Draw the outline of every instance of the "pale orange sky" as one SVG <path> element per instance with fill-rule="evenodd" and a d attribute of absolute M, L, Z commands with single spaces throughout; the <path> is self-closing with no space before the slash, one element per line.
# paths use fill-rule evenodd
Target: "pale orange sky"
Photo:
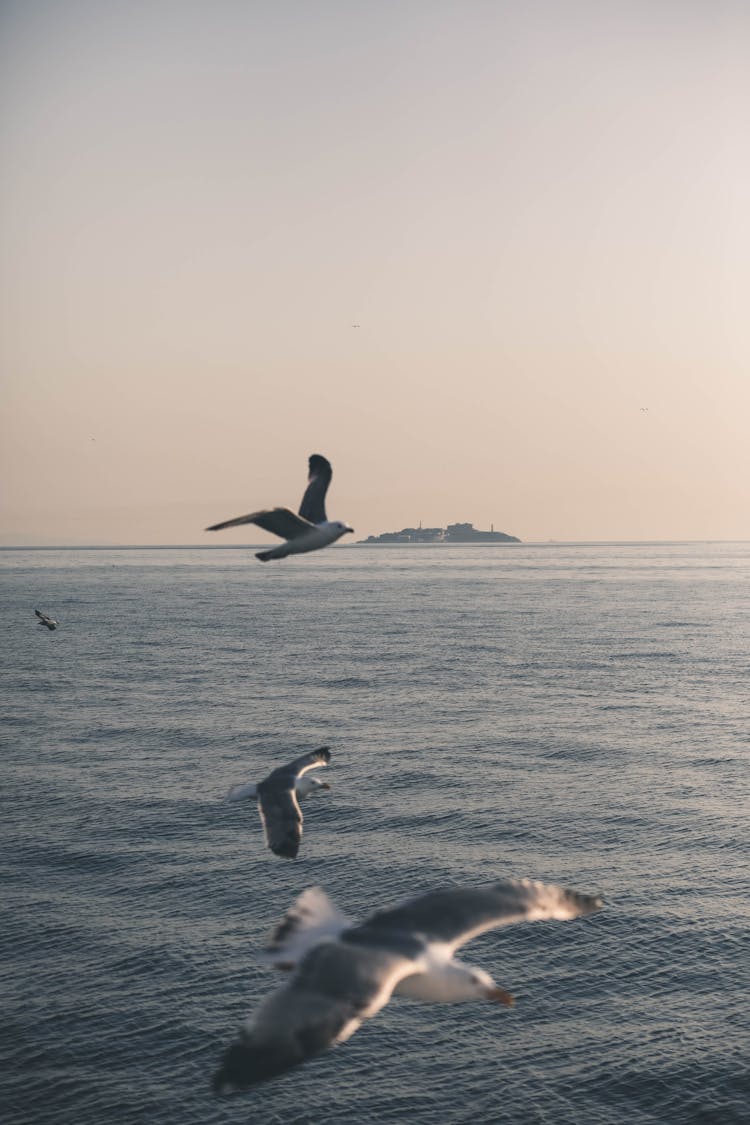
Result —
<path fill-rule="evenodd" d="M 147 0 L 16 0 L 0 8 L 0 185 L 2 425 L 0 543 L 218 543 L 205 524 L 262 506 L 300 502 L 309 453 L 321 452 L 334 463 L 328 515 L 352 523 L 359 537 L 408 525 L 470 521 L 530 539 L 750 538 L 750 332 L 745 308 L 750 287 L 750 5 L 740 1 L 485 0 L 330 0 Z M 264 542 L 266 533 L 247 528 L 225 533 L 224 542 Z"/>

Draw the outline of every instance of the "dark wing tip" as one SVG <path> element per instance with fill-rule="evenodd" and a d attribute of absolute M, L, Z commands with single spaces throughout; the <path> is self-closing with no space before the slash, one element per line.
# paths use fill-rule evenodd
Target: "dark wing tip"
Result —
<path fill-rule="evenodd" d="M 329 746 L 323 746 L 314 752 L 316 756 L 327 764 L 329 764 L 331 759 L 331 754 Z"/>
<path fill-rule="evenodd" d="M 320 454 L 312 454 L 309 458 L 309 466 L 308 483 L 299 510 L 300 516 L 314 524 L 318 524 L 326 520 L 325 503 L 325 498 L 332 475 L 332 468 L 330 462 Z"/>
<path fill-rule="evenodd" d="M 576 907 L 580 915 L 583 916 L 593 913 L 603 908 L 604 904 L 604 899 L 599 895 L 593 894 L 589 894 L 568 890 L 568 894 Z"/>
<path fill-rule="evenodd" d="M 270 850 L 276 855 L 284 858 L 295 859 L 298 854 L 300 840 L 290 838 L 274 844 L 269 844 Z"/>
<path fill-rule="evenodd" d="M 212 1088 L 215 1093 L 221 1095 L 236 1093 L 284 1072 L 302 1060 L 294 1055 L 290 1058 L 268 1047 L 251 1046 L 240 1039 L 227 1048 L 222 1058 L 221 1063 L 212 1080 Z"/>
<path fill-rule="evenodd" d="M 559 920 L 589 915 L 601 909 L 605 903 L 600 895 L 581 892 L 554 884 L 547 884 L 533 880 L 523 879 L 509 882 L 521 891 L 522 897 L 529 893 L 530 897 L 527 901 L 532 911 L 539 907 L 550 912 L 548 916 Z M 502 884 L 498 884 L 498 890 L 502 890 Z"/>
<path fill-rule="evenodd" d="M 323 456 L 319 454 L 310 455 L 308 464 L 310 477 L 316 476 L 322 473 L 332 474 L 332 468 L 330 462 Z"/>

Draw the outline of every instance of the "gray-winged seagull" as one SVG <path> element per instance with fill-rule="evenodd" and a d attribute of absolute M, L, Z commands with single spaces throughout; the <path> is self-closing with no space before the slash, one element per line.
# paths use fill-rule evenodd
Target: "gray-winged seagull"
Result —
<path fill-rule="evenodd" d="M 58 622 L 54 619 L 43 613 L 37 609 L 34 610 L 35 614 L 39 620 L 38 624 L 45 627 L 50 630 L 55 630 L 58 626 Z"/>
<path fill-rule="evenodd" d="M 281 546 L 255 553 L 260 561 L 284 558 L 291 554 L 304 553 L 328 546 L 354 529 L 341 522 L 327 520 L 325 509 L 325 497 L 332 475 L 332 466 L 326 458 L 318 454 L 309 456 L 309 470 L 308 483 L 297 515 L 290 508 L 278 507 L 255 512 L 210 526 L 205 530 L 214 531 L 249 523 L 253 523 L 285 540 Z"/>
<path fill-rule="evenodd" d="M 256 796 L 268 847 L 277 855 L 287 858 L 296 858 L 301 840 L 303 819 L 298 800 L 312 793 L 330 789 L 330 785 L 315 778 L 306 776 L 308 771 L 328 765 L 331 757 L 329 747 L 324 747 L 306 754 L 275 770 L 264 780 L 257 784 L 249 783 L 231 787 L 225 801 L 233 802 Z"/>
<path fill-rule="evenodd" d="M 286 1071 L 351 1036 L 364 1020 L 377 1014 L 394 993 L 425 1001 L 446 1003 L 477 999 L 513 1004 L 511 995 L 498 987 L 487 973 L 452 957 L 459 946 L 486 930 L 516 922 L 543 919 L 569 919 L 594 912 L 602 906 L 601 898 L 529 880 L 507 880 L 475 888 L 445 888 L 423 895 L 393 909 L 377 912 L 361 925 L 352 925 L 335 907 L 320 888 L 310 888 L 301 895 L 274 932 L 264 959 L 277 967 L 294 970 L 289 982 L 268 996 L 241 1029 L 237 1040 L 227 1049 L 213 1081 L 214 1090 L 222 1094 L 235 1093 Z"/>

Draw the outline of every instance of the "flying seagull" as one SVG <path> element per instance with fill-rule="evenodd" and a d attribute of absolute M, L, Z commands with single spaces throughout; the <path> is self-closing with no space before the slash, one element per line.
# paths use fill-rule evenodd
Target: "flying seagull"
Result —
<path fill-rule="evenodd" d="M 242 1027 L 235 1042 L 226 1050 L 212 1084 L 216 1093 L 235 1093 L 282 1073 L 350 1037 L 364 1021 L 385 1006 L 394 992 L 417 1000 L 446 1003 L 481 999 L 511 1005 L 514 999 L 485 972 L 452 957 L 458 947 L 483 931 L 520 921 L 543 919 L 565 920 L 597 911 L 603 904 L 598 897 L 528 880 L 508 880 L 474 888 L 449 887 L 428 893 L 389 910 L 377 912 L 361 925 L 350 924 L 319 887 L 308 888 L 297 900 L 273 934 L 263 960 L 278 968 L 294 971 L 288 983 L 268 996 Z"/>
<path fill-rule="evenodd" d="M 332 475 L 332 466 L 326 458 L 318 454 L 312 454 L 309 459 L 309 470 L 308 483 L 297 515 L 290 508 L 278 507 L 255 512 L 210 526 L 205 530 L 212 531 L 252 523 L 282 538 L 285 542 L 281 546 L 255 553 L 260 561 L 284 558 L 291 554 L 303 553 L 322 548 L 332 543 L 354 529 L 339 521 L 328 521 L 325 510 L 325 497 Z"/>
<path fill-rule="evenodd" d="M 39 620 L 38 624 L 46 627 L 51 631 L 56 629 L 58 626 L 58 622 L 54 619 L 46 615 L 37 609 L 34 610 L 35 614 Z"/>
<path fill-rule="evenodd" d="M 298 800 L 312 793 L 330 789 L 330 785 L 312 777 L 305 776 L 309 770 L 329 765 L 331 755 L 328 747 L 323 747 L 298 758 L 289 764 L 276 769 L 267 778 L 256 785 L 252 783 L 235 786 L 227 793 L 226 801 L 233 802 L 257 796 L 259 810 L 264 829 L 267 846 L 277 855 L 287 858 L 296 858 L 301 840 L 303 819 Z"/>

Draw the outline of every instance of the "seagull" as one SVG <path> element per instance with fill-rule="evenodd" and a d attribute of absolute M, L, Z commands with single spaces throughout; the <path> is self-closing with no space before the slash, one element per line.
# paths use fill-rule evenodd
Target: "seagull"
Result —
<path fill-rule="evenodd" d="M 296 858 L 301 840 L 303 819 L 298 800 L 313 793 L 331 789 L 330 785 L 315 778 L 305 776 L 307 771 L 328 765 L 331 757 L 329 747 L 324 747 L 306 754 L 275 770 L 264 780 L 257 784 L 249 783 L 232 787 L 225 798 L 226 802 L 235 802 L 256 796 L 267 845 L 275 854 L 287 858 Z"/>
<path fill-rule="evenodd" d="M 566 920 L 591 913 L 603 906 L 601 898 L 526 879 L 501 881 L 475 888 L 445 887 L 372 915 L 362 924 L 352 924 L 317 886 L 307 889 L 297 900 L 272 935 L 262 960 L 278 968 L 293 972 L 289 982 L 269 995 L 242 1027 L 235 1042 L 226 1050 L 212 1083 L 216 1094 L 235 1093 L 283 1073 L 353 1035 L 365 1019 L 373 1017 L 395 993 L 428 1002 L 447 1003 L 481 999 L 511 1006 L 514 998 L 496 985 L 488 973 L 454 958 L 455 949 L 483 931 L 516 922 L 543 919 Z"/>
<path fill-rule="evenodd" d="M 34 610 L 35 614 L 39 619 L 38 624 L 46 627 L 51 631 L 55 630 L 58 626 L 58 622 L 54 619 L 46 615 L 37 609 Z"/>
<path fill-rule="evenodd" d="M 325 497 L 332 475 L 332 466 L 326 458 L 318 454 L 309 456 L 309 470 L 308 483 L 297 515 L 288 508 L 278 507 L 255 512 L 210 526 L 206 531 L 215 531 L 248 523 L 253 523 L 285 540 L 281 546 L 255 553 L 259 561 L 284 558 L 291 554 L 303 553 L 322 548 L 334 542 L 346 533 L 353 532 L 353 528 L 339 521 L 327 521 L 325 509 Z"/>

